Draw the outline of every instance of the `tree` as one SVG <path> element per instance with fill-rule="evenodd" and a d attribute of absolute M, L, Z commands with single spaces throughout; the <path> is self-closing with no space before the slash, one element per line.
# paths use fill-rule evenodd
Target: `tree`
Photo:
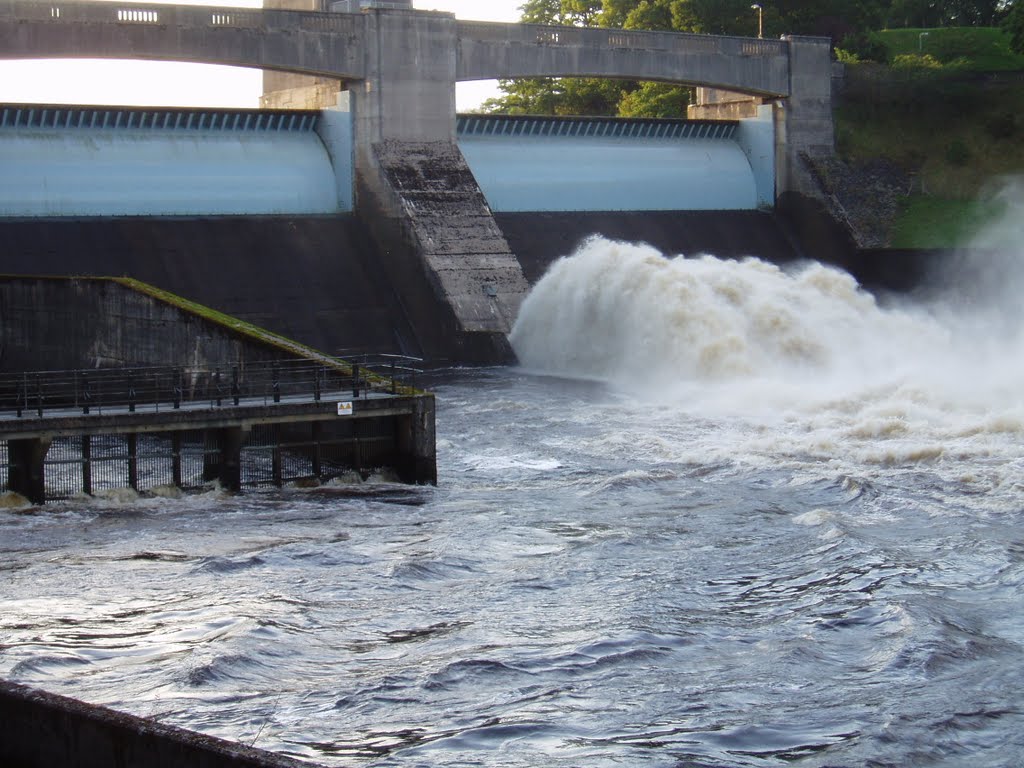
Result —
<path fill-rule="evenodd" d="M 746 0 L 675 0 L 671 4 L 671 9 L 674 29 L 683 32 L 750 36 L 757 33 L 757 18 L 752 12 L 751 3 Z M 770 9 L 764 7 L 763 11 L 769 11 L 769 19 L 771 15 Z"/>
<path fill-rule="evenodd" d="M 1014 2 L 1002 24 L 1003 28 L 1010 34 L 1010 42 L 1011 48 L 1015 53 L 1024 54 L 1024 2 Z"/>
<path fill-rule="evenodd" d="M 651 82 L 644 82 L 634 89 L 624 94 L 618 105 L 618 115 L 624 117 L 675 118 L 686 116 L 688 106 L 692 100 L 692 89 L 667 83 Z"/>
<path fill-rule="evenodd" d="M 1014 3 L 1009 0 L 893 0 L 887 18 L 890 26 L 911 27 L 980 26 L 991 26 L 999 22 L 1008 12 Z"/>
<path fill-rule="evenodd" d="M 758 17 L 753 13 L 750 0 L 527 0 L 522 7 L 522 22 L 532 23 L 750 36 L 756 34 Z M 567 115 L 572 114 L 683 117 L 692 92 L 688 87 L 667 84 L 602 81 L 593 79 L 535 78 L 530 80 L 501 81 L 499 86 L 504 95 L 483 105 L 484 111 L 523 114 Z M 828 35 L 836 42 L 879 27 L 890 0 L 769 0 L 762 8 L 765 37 L 774 37 L 781 33 Z M 1006 0 L 894 0 L 899 4 L 921 3 L 929 6 L 937 3 L 990 4 Z"/>

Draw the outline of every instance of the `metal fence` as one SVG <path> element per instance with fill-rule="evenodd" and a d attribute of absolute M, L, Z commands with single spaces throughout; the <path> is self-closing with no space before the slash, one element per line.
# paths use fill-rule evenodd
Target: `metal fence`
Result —
<path fill-rule="evenodd" d="M 58 409 L 101 414 L 112 409 L 147 410 L 178 409 L 184 404 L 196 403 L 214 407 L 320 400 L 325 395 L 342 394 L 355 398 L 378 394 L 412 394 L 415 390 L 419 359 L 402 356 L 368 356 L 352 363 L 287 360 L 243 364 L 222 368 L 153 367 L 0 373 L 0 413 L 24 418 L 43 417 L 47 412 Z"/>

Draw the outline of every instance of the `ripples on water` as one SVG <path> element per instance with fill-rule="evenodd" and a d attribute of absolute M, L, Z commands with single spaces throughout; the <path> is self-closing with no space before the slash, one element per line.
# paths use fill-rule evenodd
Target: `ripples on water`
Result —
<path fill-rule="evenodd" d="M 716 373 L 671 401 L 641 392 L 643 381 L 603 385 L 497 368 L 437 375 L 440 487 L 411 489 L 383 483 L 223 497 L 218 494 L 0 511 L 0 676 L 333 766 L 800 766 L 1014 765 L 1024 751 L 1022 594 L 1024 553 L 1021 427 L 1013 420 L 1017 401 L 950 406 L 931 378 L 831 386 L 819 399 L 779 402 L 784 378 Z M 745 394 L 730 411 L 722 406 L 726 394 Z"/>

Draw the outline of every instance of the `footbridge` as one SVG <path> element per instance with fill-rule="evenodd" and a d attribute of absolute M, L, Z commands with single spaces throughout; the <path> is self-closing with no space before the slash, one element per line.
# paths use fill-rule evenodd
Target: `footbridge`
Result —
<path fill-rule="evenodd" d="M 792 37 L 776 41 L 667 33 L 465 22 L 449 14 L 371 5 L 357 13 L 262 10 L 84 1 L 0 0 L 0 58 L 109 58 L 205 62 L 327 77 L 347 83 L 339 109 L 295 127 L 289 122 L 287 153 L 275 154 L 281 139 L 258 125 L 241 126 L 232 115 L 230 129 L 244 135 L 239 159 L 252 157 L 262 164 L 256 176 L 238 173 L 233 180 L 258 198 L 282 178 L 293 199 L 278 211 L 274 198 L 260 200 L 253 213 L 290 213 L 309 205 L 322 213 L 351 208 L 366 227 L 402 306 L 413 316 L 437 316 L 431 342 L 420 343 L 425 354 L 442 347 L 449 358 L 489 360 L 509 357 L 506 335 L 530 286 L 492 214 L 492 198 L 500 210 L 522 210 L 520 196 L 501 175 L 500 146 L 486 129 L 458 128 L 455 111 L 455 84 L 462 80 L 547 76 L 589 76 L 673 82 L 751 94 L 764 101 L 758 119 L 770 132 L 738 130 L 737 136 L 708 138 L 702 154 L 681 150 L 686 142 L 664 142 L 640 167 L 679 169 L 678 178 L 691 177 L 690 198 L 714 169 L 691 161 L 714 156 L 744 177 L 745 192 L 724 197 L 718 208 L 770 207 L 780 194 L 806 189 L 801 156 L 832 149 L 829 44 L 825 39 Z M 541 157 L 565 157 L 561 135 L 532 137 L 538 168 L 548 167 Z M 164 113 L 161 124 L 134 124 L 158 145 L 174 132 L 190 130 Z M 120 168 L 138 167 L 140 159 L 129 155 L 143 146 L 104 136 Z M 578 135 L 575 156 L 580 163 L 595 150 L 593 125 Z M 4 163 L 16 169 L 34 155 L 12 150 Z M 231 157 L 211 148 L 211 158 L 196 158 L 196 169 Z M 551 184 L 549 199 L 587 199 Z M 185 215 L 189 210 L 120 211 L 137 215 Z M 183 177 L 170 174 L 167 201 L 179 191 Z M 80 150 L 73 139 L 57 146 L 71 158 Z M 184 206 L 197 197 L 187 180 L 188 193 L 177 198 Z M 522 137 L 513 129 L 500 140 L 514 143 Z M 199 129 L 222 132 L 224 121 Z M 630 137 L 605 137 L 627 147 Z M 71 124 L 53 124 L 47 130 L 66 131 Z M 85 215 L 119 215 L 115 212 L 88 211 Z M 638 177 L 636 188 L 655 189 Z M 169 142 L 190 143 L 181 133 Z M 226 200 L 233 191 L 218 190 Z"/>

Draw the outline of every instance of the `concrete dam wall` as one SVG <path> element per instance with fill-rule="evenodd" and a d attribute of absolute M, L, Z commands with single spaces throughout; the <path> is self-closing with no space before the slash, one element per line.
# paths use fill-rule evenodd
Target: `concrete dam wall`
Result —
<path fill-rule="evenodd" d="M 407 306 L 398 299 L 382 257 L 356 216 L 168 218 L 150 217 L 73 219 L 0 219 L 0 274 L 130 276 L 331 354 L 376 353 L 385 352 L 421 355 L 430 344 L 420 338 L 435 321 L 431 306 Z M 650 243 L 669 255 L 705 253 L 734 257 L 753 255 L 780 262 L 800 257 L 781 220 L 772 213 L 752 211 L 725 212 L 585 212 L 496 214 L 495 221 L 532 285 L 557 258 L 572 253 L 581 240 L 591 234 Z"/>
<path fill-rule="evenodd" d="M 149 217 L 76 219 L 0 219 L 0 274 L 130 276 L 328 353 L 355 352 L 417 353 L 419 347 L 414 330 L 374 257 L 376 252 L 354 216 L 178 218 Z"/>

